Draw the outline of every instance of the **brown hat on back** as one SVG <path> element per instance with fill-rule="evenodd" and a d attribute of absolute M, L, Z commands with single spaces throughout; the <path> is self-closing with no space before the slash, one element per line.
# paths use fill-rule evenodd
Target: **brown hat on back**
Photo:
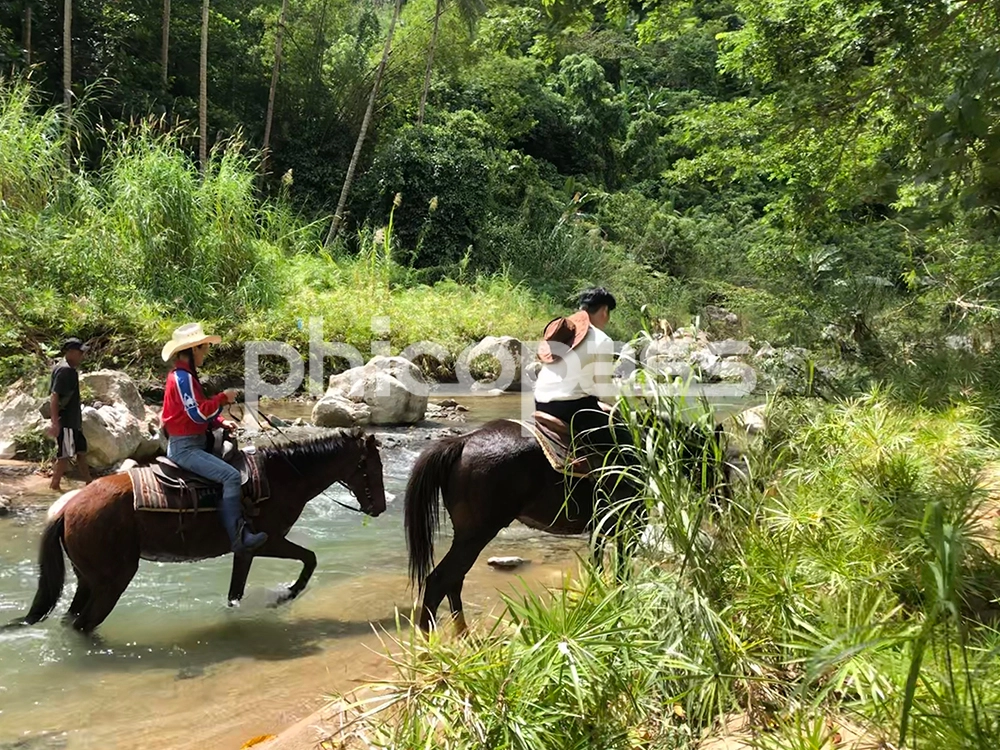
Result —
<path fill-rule="evenodd" d="M 590 317 L 587 311 L 581 310 L 571 316 L 554 319 L 546 326 L 537 353 L 538 359 L 545 364 L 551 364 L 560 359 L 560 355 L 554 354 L 549 346 L 549 342 L 554 342 L 571 350 L 576 348 L 584 339 L 590 327 Z"/>

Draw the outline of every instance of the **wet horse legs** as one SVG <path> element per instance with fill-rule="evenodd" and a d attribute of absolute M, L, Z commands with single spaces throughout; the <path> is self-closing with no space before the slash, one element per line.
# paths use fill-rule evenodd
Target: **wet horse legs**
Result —
<path fill-rule="evenodd" d="M 299 577 L 279 600 L 278 604 L 284 603 L 293 599 L 300 595 L 307 585 L 317 565 L 315 553 L 284 538 L 276 538 L 272 537 L 251 555 L 235 555 L 228 598 L 230 606 L 236 606 L 244 595 L 246 583 L 254 557 L 266 557 L 299 560 L 304 564 Z"/>
<path fill-rule="evenodd" d="M 499 530 L 495 530 L 491 533 L 468 537 L 456 537 L 448 552 L 427 578 L 419 620 L 419 626 L 425 632 L 429 629 L 443 598 L 448 597 L 457 632 L 461 635 L 466 628 L 461 599 L 461 594 L 465 577 L 486 545 L 495 537 Z"/>

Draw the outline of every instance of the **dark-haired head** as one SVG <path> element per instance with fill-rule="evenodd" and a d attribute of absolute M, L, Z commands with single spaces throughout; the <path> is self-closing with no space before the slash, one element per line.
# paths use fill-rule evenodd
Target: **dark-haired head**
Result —
<path fill-rule="evenodd" d="M 590 316 L 592 324 L 603 330 L 606 326 L 610 317 L 610 312 L 616 308 L 616 299 L 605 287 L 592 287 L 583 291 L 579 297 L 579 309 L 586 311 Z"/>

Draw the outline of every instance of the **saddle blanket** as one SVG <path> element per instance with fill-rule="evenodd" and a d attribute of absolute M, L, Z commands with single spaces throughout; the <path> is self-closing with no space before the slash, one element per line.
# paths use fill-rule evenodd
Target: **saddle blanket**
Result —
<path fill-rule="evenodd" d="M 142 511 L 181 513 L 196 513 L 202 511 L 216 511 L 223 492 L 220 484 L 210 483 L 205 486 L 196 478 L 193 486 L 189 486 L 184 492 L 162 485 L 152 467 L 129 469 L 128 474 L 132 484 L 135 510 Z M 244 454 L 246 473 L 246 479 L 242 486 L 244 505 L 256 505 L 269 498 L 269 486 L 263 465 L 263 457 L 259 454 Z"/>
<path fill-rule="evenodd" d="M 535 438 L 553 469 L 565 475 L 584 479 L 590 475 L 590 465 L 586 456 L 575 456 L 567 442 L 542 430 L 535 423 L 519 420 L 509 420 L 519 425 Z"/>

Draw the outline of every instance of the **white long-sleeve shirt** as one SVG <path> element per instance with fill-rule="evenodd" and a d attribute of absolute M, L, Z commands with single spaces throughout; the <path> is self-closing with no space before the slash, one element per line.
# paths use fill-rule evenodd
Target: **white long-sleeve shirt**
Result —
<path fill-rule="evenodd" d="M 609 336 L 591 324 L 584 339 L 577 347 L 555 362 L 543 365 L 537 377 L 534 392 L 535 401 L 546 403 L 572 400 L 593 396 L 606 399 L 613 398 L 611 382 L 614 366 L 614 342 Z"/>

